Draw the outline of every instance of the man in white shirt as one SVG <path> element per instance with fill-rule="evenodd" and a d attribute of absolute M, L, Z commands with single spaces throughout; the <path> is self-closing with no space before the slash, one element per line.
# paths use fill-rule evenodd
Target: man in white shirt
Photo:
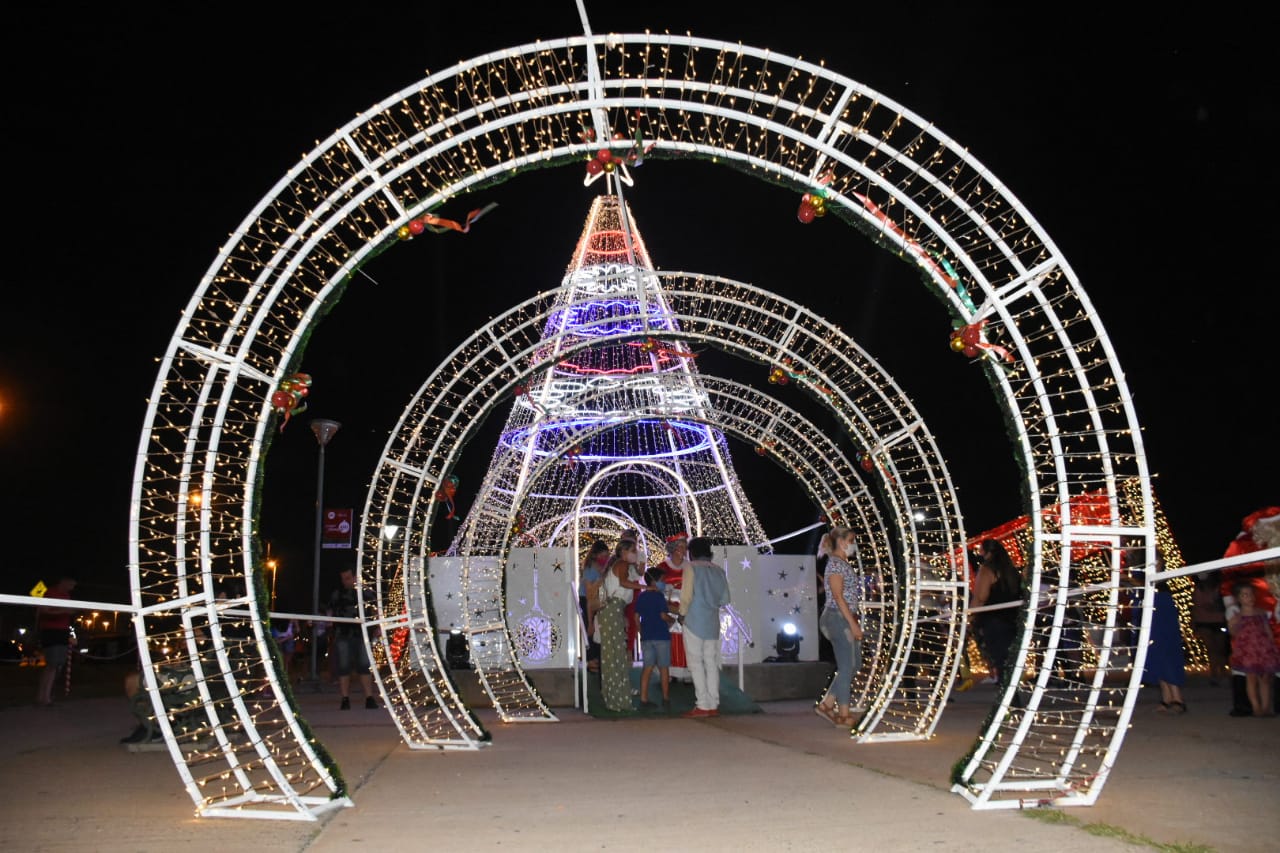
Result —
<path fill-rule="evenodd" d="M 719 716 L 719 689 L 721 662 L 720 639 L 720 608 L 730 603 L 729 581 L 720 566 L 712 562 L 712 548 L 710 540 L 703 537 L 696 537 L 689 542 L 689 555 L 692 559 L 684 571 L 680 605 L 687 661 L 695 692 L 695 707 L 681 716 L 695 718 Z"/>

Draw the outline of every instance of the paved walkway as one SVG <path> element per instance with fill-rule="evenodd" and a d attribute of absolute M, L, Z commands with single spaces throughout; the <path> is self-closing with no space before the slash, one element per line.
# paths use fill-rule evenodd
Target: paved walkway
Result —
<path fill-rule="evenodd" d="M 300 696 L 306 718 L 342 767 L 356 805 L 314 822 L 199 819 L 166 752 L 130 753 L 117 741 L 133 727 L 123 699 L 75 699 L 45 710 L 30 706 L 0 710 L 0 849 L 131 851 L 425 849 L 799 851 L 834 845 L 838 849 L 1013 851 L 1031 849 L 1062 851 L 1141 850 L 1118 836 L 1118 829 L 1154 842 L 1228 851 L 1277 850 L 1280 838 L 1280 719 L 1230 718 L 1227 687 L 1192 686 L 1186 691 L 1190 712 L 1180 718 L 1154 714 L 1155 692 L 1145 690 L 1116 768 L 1096 805 L 1053 812 L 975 811 L 947 788 L 952 764 L 969 748 L 993 696 L 990 687 L 956 695 L 931 742 L 857 745 L 814 715 L 809 701 L 762 702 L 763 713 L 704 720 L 666 719 L 597 720 L 571 708 L 556 709 L 563 721 L 551 724 L 502 724 L 485 708 L 478 715 L 493 732 L 493 744 L 476 752 L 414 752 L 403 746 L 385 711 L 339 711 L 333 693 Z"/>

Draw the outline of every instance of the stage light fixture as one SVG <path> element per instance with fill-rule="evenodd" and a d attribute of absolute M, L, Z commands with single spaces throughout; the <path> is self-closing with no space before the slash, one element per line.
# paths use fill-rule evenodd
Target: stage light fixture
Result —
<path fill-rule="evenodd" d="M 789 622 L 784 624 L 777 634 L 775 646 L 778 661 L 793 662 L 798 660 L 801 643 L 803 639 L 794 623 Z"/>
<path fill-rule="evenodd" d="M 469 669 L 470 665 L 468 644 L 465 636 L 460 629 L 453 628 L 450 633 L 445 645 L 446 663 L 450 669 Z"/>

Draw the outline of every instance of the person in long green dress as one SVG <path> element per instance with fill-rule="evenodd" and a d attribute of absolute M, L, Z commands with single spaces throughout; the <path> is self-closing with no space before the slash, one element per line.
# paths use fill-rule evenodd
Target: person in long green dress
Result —
<path fill-rule="evenodd" d="M 634 590 L 642 586 L 632 578 L 632 569 L 639 561 L 636 540 L 624 538 L 619 541 L 605 573 L 604 584 L 606 598 L 604 607 L 596 615 L 601 637 L 601 674 L 602 694 L 605 706 L 610 711 L 623 713 L 634 711 L 630 680 L 631 662 L 628 657 L 625 608 L 632 598 Z"/>

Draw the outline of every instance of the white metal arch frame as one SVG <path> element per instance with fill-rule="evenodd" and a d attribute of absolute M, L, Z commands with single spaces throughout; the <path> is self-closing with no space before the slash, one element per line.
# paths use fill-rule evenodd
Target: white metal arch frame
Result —
<path fill-rule="evenodd" d="M 1055 602 L 1046 627 L 1028 622 L 1006 699 L 1026 672 L 1027 652 L 1036 647 L 1046 665 L 1056 656 L 1070 590 L 1079 583 L 1080 552 L 1133 536 L 1154 550 L 1150 480 L 1135 413 L 1108 337 L 1068 264 L 1025 208 L 966 150 L 892 100 L 826 68 L 760 49 L 686 36 L 639 34 L 565 38 L 487 54 L 432 75 L 369 109 L 315 148 L 264 197 L 226 243 L 189 302 L 159 369 L 142 433 L 131 508 L 130 567 L 134 608 L 155 618 L 137 620 L 145 674 L 159 716 L 165 712 L 151 646 L 179 636 L 156 621 L 208 616 L 218 634 L 226 616 L 215 604 L 215 580 L 247 581 L 258 571 L 254 521 L 260 461 L 274 423 L 270 396 L 296 367 L 307 333 L 357 268 L 421 212 L 525 168 L 584 158 L 604 144 L 624 154 L 637 134 L 658 144 L 648 157 L 688 155 L 739 165 L 756 176 L 827 194 L 827 208 L 915 263 L 961 321 L 982 326 L 983 343 L 1006 346 L 1015 362 L 1011 372 L 989 369 L 1024 466 L 1034 537 L 1028 563 L 1030 596 Z M 1038 673 L 1025 712 L 1001 703 L 957 777 L 957 789 L 979 807 L 1020 804 L 1030 796 L 1063 805 L 1093 802 L 1122 744 L 1145 654 L 1149 586 L 1133 618 L 1116 608 L 1118 557 L 1107 579 L 1098 678 L 1083 691 L 1064 694 L 1065 708 L 1045 709 L 1047 667 Z M 295 717 L 255 617 L 242 665 L 221 657 L 211 670 L 194 651 L 178 651 L 172 663 L 203 684 L 212 676 L 261 693 L 272 712 L 253 714 L 236 699 L 218 707 L 234 716 L 238 737 L 197 749 L 166 727 L 172 757 L 200 813 L 309 818 L 346 798 L 341 778 Z M 1086 491 L 1109 495 L 1108 519 L 1078 518 L 1071 500 Z M 1113 651 L 1130 652 L 1118 700 L 1104 690 Z M 1137 504 L 1124 513 L 1118 484 L 1138 482 Z M 1065 739 L 1071 747 L 1051 758 L 1019 759 Z M 249 612 L 261 615 L 256 583 L 243 590 Z M 1137 635 L 1117 649 L 1117 628 Z"/>
<path fill-rule="evenodd" d="M 675 330 L 663 334 L 664 341 L 712 345 L 768 367 L 785 359 L 800 385 L 834 414 L 857 447 L 870 448 L 871 472 L 893 521 L 873 525 L 883 533 L 861 538 L 857 559 L 877 583 L 889 585 L 876 623 L 891 626 L 894 633 L 880 644 L 885 653 L 870 656 L 866 686 L 875 696 L 857 732 L 860 739 L 924 737 L 931 731 L 956 669 L 967 588 L 953 559 L 965 540 L 951 497 L 949 475 L 920 416 L 889 375 L 838 328 L 799 305 L 756 287 L 716 277 L 658 272 Z M 582 329 L 547 334 L 552 314 L 576 308 L 557 290 L 541 294 L 509 310 L 460 345 L 419 389 L 394 430 L 370 488 L 361 528 L 368 532 L 392 526 L 407 533 L 395 549 L 366 532 L 362 557 L 364 588 L 383 614 L 423 643 L 415 659 L 433 660 L 430 625 L 403 623 L 404 607 L 384 604 L 427 592 L 407 585 L 401 566 L 420 564 L 432 548 L 427 533 L 435 508 L 430 498 L 453 469 L 468 437 L 534 375 L 585 348 L 643 339 L 644 332 L 631 329 L 626 311 L 595 322 L 603 328 L 620 327 L 628 331 L 581 336 Z M 523 675 L 507 632 L 503 591 L 505 556 L 525 493 L 542 478 L 535 473 L 516 486 L 512 467 L 494 462 L 468 515 L 460 550 L 464 621 L 474 649 L 483 649 L 475 670 L 504 720 L 545 720 L 551 716 Z M 786 437 L 780 403 L 747 388 L 714 399 L 727 410 L 709 417 L 720 429 L 771 445 Z M 897 690 L 908 661 L 924 654 L 914 631 L 921 593 L 944 599 L 951 623 L 941 641 L 920 639 L 929 657 L 909 694 Z M 664 414 L 662 395 L 645 384 L 622 409 L 652 417 Z M 585 429 L 549 449 L 540 471 L 596 429 Z M 834 518 L 848 513 L 841 497 L 832 495 L 833 505 L 820 501 Z M 406 695 L 388 701 L 409 716 L 419 714 Z M 803 420 L 807 447 L 819 442 L 817 427 Z M 742 408 L 750 402 L 759 422 L 745 429 Z M 709 393 L 721 382 L 701 375 L 694 385 Z M 532 405 L 553 405 L 529 390 Z M 383 636 L 391 623 L 377 621 Z"/>
<path fill-rule="evenodd" d="M 767 449 L 767 455 L 796 478 L 815 506 L 830 506 L 833 517 L 852 526 L 857 537 L 859 555 L 868 555 L 866 564 L 856 557 L 864 572 L 875 578 L 871 588 L 884 593 L 888 599 L 875 602 L 873 619 L 866 627 L 868 647 L 879 649 L 883 623 L 880 613 L 900 614 L 892 563 L 883 558 L 890 553 L 887 528 L 855 465 L 840 448 L 807 419 L 778 400 L 739 383 L 703 375 L 699 383 L 707 398 L 704 415 L 681 417 L 714 428 Z M 550 468 L 565 463 L 570 447 L 630 422 L 663 416 L 661 407 L 646 409 L 639 405 L 624 418 L 610 419 L 608 423 L 563 433 L 558 445 L 548 445 L 546 455 L 513 500 L 504 495 L 488 507 L 485 497 L 495 491 L 482 489 L 469 516 L 482 519 L 505 513 L 508 506 L 518 507 Z M 499 525 L 469 523 L 463 537 L 462 554 L 505 554 L 510 538 Z M 893 686 L 882 684 L 878 658 L 870 655 L 859 687 L 861 699 L 870 691 L 890 692 Z M 609 474 L 634 463 L 618 462 L 601 470 Z M 648 461 L 634 464 L 662 468 L 661 463 Z M 589 495 L 579 495 L 579 503 Z"/>

